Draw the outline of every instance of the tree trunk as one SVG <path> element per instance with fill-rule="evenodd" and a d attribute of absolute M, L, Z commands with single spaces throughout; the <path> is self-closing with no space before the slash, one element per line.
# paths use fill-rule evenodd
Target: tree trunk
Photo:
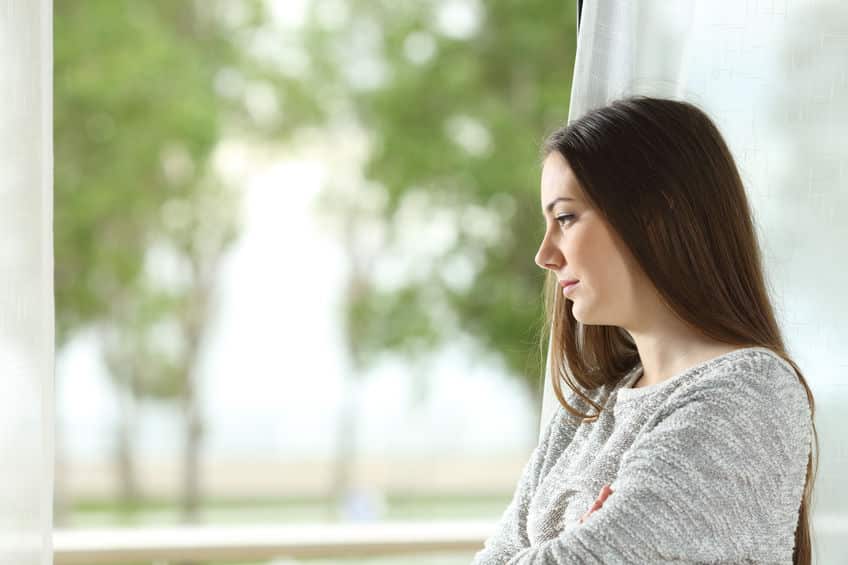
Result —
<path fill-rule="evenodd" d="M 101 332 L 101 342 L 103 349 L 103 357 L 116 389 L 119 407 L 117 428 L 115 432 L 114 467 L 119 480 L 118 495 L 120 506 L 124 509 L 132 511 L 138 507 L 140 492 L 136 473 L 134 457 L 137 416 L 137 402 L 134 384 L 136 367 L 133 355 L 122 350 L 121 338 L 114 333 L 116 329 Z"/>
<path fill-rule="evenodd" d="M 183 521 L 187 523 L 194 523 L 198 521 L 201 490 L 200 485 L 200 456 L 203 430 L 196 393 L 193 371 L 189 369 L 182 403 L 184 413 L 185 437 L 183 460 L 183 496 L 182 513 Z"/>
<path fill-rule="evenodd" d="M 68 527 L 70 524 L 70 494 L 68 491 L 66 481 L 66 454 L 61 434 L 61 428 L 56 425 L 54 433 L 54 484 L 53 507 L 53 519 L 54 527 Z"/>
<path fill-rule="evenodd" d="M 354 375 L 349 372 L 345 378 L 345 390 L 340 408 L 330 489 L 330 498 L 332 506 L 330 510 L 332 520 L 343 520 L 343 511 L 347 496 L 351 492 L 353 467 L 355 460 L 356 448 L 358 393 L 358 384 Z"/>
<path fill-rule="evenodd" d="M 197 368 L 203 334 L 208 320 L 211 289 L 213 285 L 219 255 L 210 258 L 208 264 L 195 254 L 187 250 L 187 254 L 192 268 L 194 284 L 187 296 L 186 312 L 182 319 L 183 329 L 187 345 L 184 353 L 185 381 L 181 399 L 184 419 L 183 488 L 182 513 L 184 522 L 193 523 L 198 521 L 201 495 L 201 469 L 200 460 L 204 430 L 199 403 Z"/>
<path fill-rule="evenodd" d="M 118 392 L 120 408 L 119 413 L 119 420 L 116 435 L 115 463 L 119 478 L 120 492 L 119 498 L 121 506 L 125 509 L 133 511 L 137 508 L 140 490 L 138 484 L 134 460 L 135 430 L 137 418 L 136 401 L 130 386 L 126 383 Z"/>
<path fill-rule="evenodd" d="M 356 439 L 358 419 L 358 403 L 361 370 L 355 337 L 349 321 L 345 325 L 345 345 L 349 361 L 348 368 L 345 374 L 345 389 L 340 409 L 335 454 L 330 489 L 330 499 L 333 506 L 331 510 L 332 517 L 337 520 L 343 518 L 348 497 L 354 492 L 352 481 L 352 472 L 357 450 Z M 342 239 L 344 251 L 349 260 L 350 272 L 347 287 L 348 301 L 354 301 L 363 293 L 367 278 L 372 266 L 372 261 L 361 253 L 355 244 L 355 236 L 359 225 L 353 214 L 345 220 L 344 227 L 345 235 Z"/>

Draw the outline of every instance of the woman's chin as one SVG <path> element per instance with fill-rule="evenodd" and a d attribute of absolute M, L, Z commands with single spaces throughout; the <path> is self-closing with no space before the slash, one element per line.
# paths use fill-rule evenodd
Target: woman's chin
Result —
<path fill-rule="evenodd" d="M 583 314 L 581 310 L 576 303 L 573 303 L 571 311 L 574 318 L 578 321 L 584 324 L 586 323 Z"/>
<path fill-rule="evenodd" d="M 596 325 L 598 322 L 591 315 L 587 313 L 581 305 L 579 300 L 572 303 L 572 314 L 575 319 L 579 322 L 584 325 Z"/>

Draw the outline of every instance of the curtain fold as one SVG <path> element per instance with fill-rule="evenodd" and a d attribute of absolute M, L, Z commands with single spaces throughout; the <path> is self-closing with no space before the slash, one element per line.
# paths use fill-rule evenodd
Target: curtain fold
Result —
<path fill-rule="evenodd" d="M 770 290 L 790 354 L 801 367 L 822 406 L 848 404 L 844 354 L 848 348 L 848 301 L 843 296 L 848 283 L 844 242 L 848 241 L 848 223 L 841 220 L 848 207 L 848 150 L 844 136 L 848 122 L 848 6 L 835 0 L 783 0 L 739 3 L 732 0 L 597 0 L 583 3 L 568 121 L 617 98 L 634 94 L 689 100 L 705 110 L 715 121 L 733 152 L 753 208 Z M 828 444 L 828 423 L 819 421 L 822 444 L 822 487 L 826 489 L 827 475 L 840 476 L 842 461 L 837 457 L 827 461 L 827 451 L 842 444 Z M 540 434 L 558 406 L 547 370 L 540 427 Z"/>
<path fill-rule="evenodd" d="M 52 2 L 48 0 L 0 0 L 0 90 L 4 99 L 0 107 L 0 565 L 52 564 L 53 416 L 54 331 L 52 208 L 53 167 L 52 136 Z"/>

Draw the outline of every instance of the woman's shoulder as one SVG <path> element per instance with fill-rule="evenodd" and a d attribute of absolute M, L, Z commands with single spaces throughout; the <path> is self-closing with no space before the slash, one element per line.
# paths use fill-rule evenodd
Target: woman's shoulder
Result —
<path fill-rule="evenodd" d="M 706 363 L 689 379 L 668 398 L 671 402 L 706 401 L 721 401 L 726 404 L 733 402 L 745 405 L 746 409 L 767 411 L 781 409 L 809 419 L 810 411 L 806 391 L 795 369 L 777 353 L 765 347 L 751 347 L 737 350 Z"/>
<path fill-rule="evenodd" d="M 775 351 L 762 347 L 751 347 L 735 350 L 705 363 L 700 368 L 698 378 L 689 380 L 692 388 L 704 387 L 749 387 L 776 390 L 787 388 L 803 388 L 796 372 L 792 366 Z"/>

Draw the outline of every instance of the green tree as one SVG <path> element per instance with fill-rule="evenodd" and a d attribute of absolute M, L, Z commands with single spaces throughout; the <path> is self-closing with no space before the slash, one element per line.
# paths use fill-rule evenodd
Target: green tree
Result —
<path fill-rule="evenodd" d="M 537 347 L 541 327 L 543 274 L 533 260 L 545 226 L 540 212 L 538 150 L 544 135 L 567 119 L 576 42 L 576 7 L 548 0 L 471 2 L 389 2 L 378 0 L 352 0 L 340 14 L 336 1 L 312 1 L 302 41 L 311 64 L 305 80 L 323 101 L 331 122 L 347 119 L 367 130 L 371 147 L 364 164 L 366 183 L 355 191 L 341 182 L 327 187 L 318 210 L 331 212 L 330 225 L 338 226 L 351 266 L 346 308 L 347 344 L 352 363 L 350 378 L 356 379 L 382 352 L 396 352 L 413 362 L 463 334 L 472 336 L 480 355 L 499 355 L 509 373 L 525 383 L 529 394 L 537 401 L 544 361 Z M 381 262 L 397 260 L 410 252 L 396 243 L 407 238 L 428 240 L 430 253 L 417 258 L 408 280 L 387 284 L 377 276 Z M 347 487 L 355 408 L 348 405 L 341 421 L 335 494 L 340 497 Z M 432 226 L 452 227 L 434 249 Z M 374 233 L 382 233 L 382 248 L 374 246 Z"/>
<path fill-rule="evenodd" d="M 352 121 L 368 132 L 371 142 L 364 169 L 367 183 L 353 192 L 344 182 L 328 186 L 320 207 L 339 230 L 351 263 L 345 331 L 354 380 L 386 350 L 398 353 L 415 362 L 444 343 L 464 335 L 473 336 L 481 355 L 498 354 L 509 371 L 537 393 L 542 359 L 534 353 L 540 323 L 542 274 L 532 261 L 543 228 L 538 203 L 537 150 L 543 134 L 567 118 L 575 40 L 575 9 L 552 1 L 463 3 L 312 0 L 304 29 L 279 33 L 262 3 L 74 2 L 67 0 L 56 5 L 56 154 L 57 328 L 60 344 L 74 331 L 93 324 L 125 327 L 126 338 L 113 340 L 113 367 L 136 368 L 117 381 L 161 395 L 190 390 L 188 360 L 147 353 L 146 329 L 167 320 L 183 297 L 149 287 L 142 267 L 155 238 L 166 237 L 169 248 L 188 257 L 193 252 L 163 219 L 162 204 L 173 200 L 190 209 L 206 175 L 210 152 L 221 132 L 221 102 L 213 95 L 213 84 L 220 81 L 233 99 L 229 135 L 245 130 L 285 144 L 307 130 L 329 133 L 340 123 Z M 452 226 L 452 232 L 418 262 L 412 278 L 388 284 L 377 276 L 380 266 L 408 252 L 397 243 L 416 235 L 409 219 L 428 221 L 439 217 L 447 221 L 422 228 Z M 258 121 L 242 100 L 248 76 L 253 86 L 272 87 L 283 106 L 282 119 Z M 335 492 L 345 491 L 349 454 L 342 439 Z M 140 328 L 114 320 L 112 307 L 130 301 L 122 310 L 142 324 Z M 175 163 L 177 181 L 168 178 L 166 161 Z M 373 233 L 382 233 L 383 248 L 374 246 Z M 342 425 L 352 431 L 352 407 Z M 142 355 L 142 364 L 120 361 Z M 228 22 L 225 30 L 215 25 L 220 18 Z"/>
<path fill-rule="evenodd" d="M 62 0 L 54 8 L 55 271 L 57 350 L 81 329 L 94 329 L 102 340 L 105 361 L 121 397 L 121 417 L 116 439 L 116 463 L 122 478 L 124 501 L 132 505 L 138 493 L 132 464 L 133 410 L 138 397 L 166 398 L 180 403 L 186 421 L 185 475 L 186 491 L 184 505 L 188 517 L 196 506 L 196 464 L 200 438 L 193 374 L 217 260 L 235 236 L 236 222 L 231 197 L 210 172 L 210 156 L 221 134 L 225 113 L 233 110 L 215 93 L 214 82 L 219 70 L 238 65 L 240 51 L 213 15 L 188 2 L 76 1 Z M 157 285 L 144 270 L 154 244 L 171 250 L 186 266 L 186 283 L 178 288 Z M 162 344 L 156 335 L 167 322 L 176 325 L 180 345 Z M 60 489 L 56 511 L 58 524 L 65 518 Z"/>

